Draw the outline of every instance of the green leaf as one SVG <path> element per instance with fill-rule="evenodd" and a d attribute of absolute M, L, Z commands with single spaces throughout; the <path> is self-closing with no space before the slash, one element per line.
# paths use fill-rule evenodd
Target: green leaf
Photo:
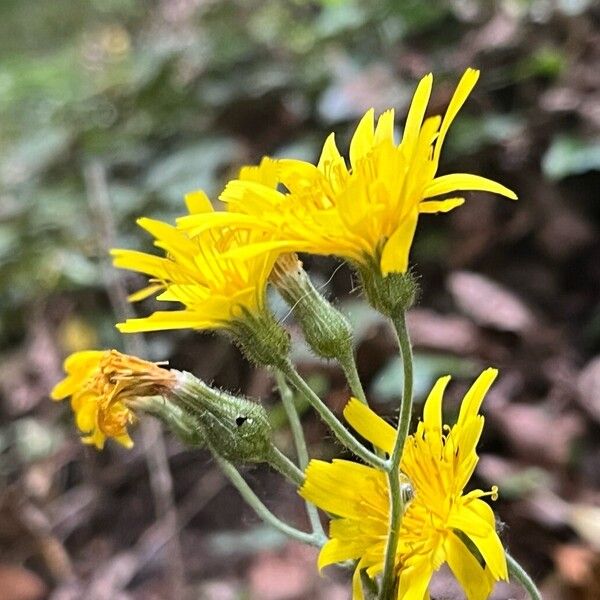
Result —
<path fill-rule="evenodd" d="M 415 399 L 422 399 L 429 393 L 434 383 L 440 376 L 449 375 L 461 377 L 470 377 L 476 373 L 476 365 L 471 361 L 451 355 L 442 355 L 423 353 L 414 353 L 414 393 Z M 377 375 L 371 385 L 370 394 L 385 402 L 389 402 L 400 397 L 403 386 L 403 370 L 400 358 L 396 357 L 388 362 Z"/>
<path fill-rule="evenodd" d="M 551 179 L 556 180 L 594 170 L 600 170 L 600 139 L 586 141 L 575 137 L 567 136 L 559 136 L 553 140 L 550 147 L 545 154 L 542 161 L 542 168 L 545 175 Z"/>
<path fill-rule="evenodd" d="M 203 189 L 210 194 L 215 194 L 217 190 L 218 169 L 234 161 L 239 157 L 240 149 L 234 141 L 228 138 L 211 138 L 169 153 L 166 157 L 161 157 L 150 167 L 145 186 L 151 191 L 159 193 L 175 205 L 182 205 L 184 194 L 197 189 Z"/>

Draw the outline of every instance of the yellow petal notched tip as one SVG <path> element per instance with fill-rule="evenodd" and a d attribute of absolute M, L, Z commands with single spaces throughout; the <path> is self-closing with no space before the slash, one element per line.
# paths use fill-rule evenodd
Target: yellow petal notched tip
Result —
<path fill-rule="evenodd" d="M 200 214 L 212 212 L 214 210 L 211 202 L 206 193 L 202 190 L 197 190 L 185 194 L 184 199 L 187 209 L 190 214 Z"/>

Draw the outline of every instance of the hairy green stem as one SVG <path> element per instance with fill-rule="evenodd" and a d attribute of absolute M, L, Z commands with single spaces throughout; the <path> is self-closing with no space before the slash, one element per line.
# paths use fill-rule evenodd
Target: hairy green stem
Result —
<path fill-rule="evenodd" d="M 299 469 L 292 461 L 274 446 L 273 445 L 267 458 L 269 464 L 287 478 L 295 485 L 299 487 L 304 483 L 305 477 L 304 472 Z"/>
<path fill-rule="evenodd" d="M 353 350 L 350 347 L 348 352 L 343 352 L 338 356 L 338 360 L 345 374 L 348 384 L 353 395 L 355 397 L 366 405 L 369 405 L 357 370 L 357 367 Z"/>
<path fill-rule="evenodd" d="M 368 406 L 368 401 L 358 373 L 354 353 L 351 345 L 347 351 L 342 353 L 338 356 L 338 360 L 343 370 L 352 394 L 359 400 Z M 380 449 L 376 447 L 373 447 L 375 454 L 383 460 L 385 460 L 385 453 Z"/>
<path fill-rule="evenodd" d="M 280 371 L 276 371 L 275 374 L 277 384 L 284 409 L 286 413 L 292 434 L 300 468 L 304 470 L 308 464 L 308 452 L 303 430 L 299 416 L 294 403 L 293 392 L 287 384 L 285 377 Z"/>
<path fill-rule="evenodd" d="M 320 548 L 325 543 L 326 539 L 322 534 L 314 533 L 310 534 L 297 529 L 282 521 L 271 512 L 260 500 L 252 490 L 234 466 L 234 465 L 216 453 L 213 453 L 216 461 L 225 474 L 238 491 L 247 504 L 249 504 L 261 519 L 286 535 L 300 542 Z"/>
<path fill-rule="evenodd" d="M 517 580 L 527 592 L 532 600 L 542 600 L 541 594 L 531 577 L 526 572 L 514 558 L 506 552 L 507 565 L 510 576 Z"/>
<path fill-rule="evenodd" d="M 392 600 L 395 584 L 395 559 L 404 508 L 404 501 L 401 493 L 400 482 L 400 464 L 406 438 L 408 433 L 412 411 L 413 381 L 413 361 L 411 344 L 406 326 L 405 314 L 401 313 L 393 322 L 398 339 L 403 365 L 404 380 L 402 399 L 395 443 L 390 459 L 390 468 L 388 473 L 390 500 L 390 519 L 388 539 L 386 548 L 380 600 Z"/>
<path fill-rule="evenodd" d="M 308 401 L 319 414 L 323 420 L 328 426 L 339 441 L 357 456 L 369 464 L 380 469 L 387 470 L 388 466 L 387 462 L 366 448 L 351 434 L 303 379 L 295 369 L 291 362 L 287 361 L 282 370 L 292 386 L 305 396 Z"/>
<path fill-rule="evenodd" d="M 276 371 L 275 375 L 283 406 L 287 416 L 292 434 L 300 467 L 303 472 L 306 469 L 309 459 L 307 447 L 303 429 L 301 423 L 294 401 L 293 392 L 287 384 L 285 377 L 281 372 Z M 325 535 L 319 515 L 318 510 L 314 504 L 305 500 L 306 509 L 313 532 Z"/>

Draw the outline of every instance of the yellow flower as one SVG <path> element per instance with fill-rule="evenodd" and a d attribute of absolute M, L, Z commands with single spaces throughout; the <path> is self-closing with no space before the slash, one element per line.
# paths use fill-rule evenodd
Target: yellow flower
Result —
<path fill-rule="evenodd" d="M 478 412 L 483 399 L 498 373 L 495 369 L 487 369 L 479 377 L 464 397 L 456 425 L 450 428 L 442 423 L 442 397 L 450 377 L 440 377 L 425 403 L 423 418 L 414 434 L 407 438 L 400 468 L 413 485 L 414 495 L 403 516 L 395 562 L 399 584 L 397 599 L 402 600 L 424 600 L 433 572 L 446 562 L 465 591 L 468 600 L 483 600 L 488 597 L 496 580 L 507 580 L 507 568 L 504 550 L 495 529 L 494 513 L 481 497 L 488 495 L 496 498 L 497 488 L 488 493 L 477 489 L 463 495 L 463 489 L 473 473 L 478 460 L 476 446 L 482 431 L 484 419 Z M 337 517 L 330 523 L 330 539 L 320 551 L 319 568 L 346 560 L 359 560 L 353 579 L 353 598 L 363 599 L 359 574 L 364 569 L 372 579 L 382 572 L 389 522 L 389 498 L 388 479 L 384 472 L 364 465 L 344 460 L 335 460 L 331 463 L 313 460 L 306 469 L 306 480 L 300 492 L 303 497 Z M 347 420 L 359 434 L 389 454 L 393 448 L 396 430 L 359 401 L 353 398 L 343 412 Z"/>
<path fill-rule="evenodd" d="M 439 115 L 424 119 L 434 79 L 430 73 L 420 81 L 410 107 L 401 144 L 394 142 L 394 110 L 388 110 L 380 116 L 375 127 L 373 110 L 369 110 L 360 121 L 350 145 L 349 168 L 337 149 L 333 133 L 327 138 L 317 166 L 298 160 L 280 160 L 270 164 L 269 183 L 251 174 L 229 183 L 220 198 L 228 203 L 229 223 L 244 227 L 249 226 L 248 214 L 256 217 L 253 226 L 270 232 L 274 239 L 250 248 L 245 248 L 231 254 L 240 257 L 273 249 L 342 256 L 360 267 L 379 269 L 384 274 L 407 271 L 409 252 L 420 213 L 448 212 L 465 202 L 463 197 L 439 198 L 459 190 L 477 190 L 497 193 L 516 200 L 516 194 L 500 184 L 477 175 L 457 173 L 436 177 L 441 151 L 448 129 L 477 81 L 480 72 L 469 68 L 460 81 L 443 119 Z M 195 234 L 206 226 L 207 220 L 192 217 L 181 220 L 180 226 Z M 290 193 L 276 190 L 276 182 L 282 183 Z"/>
<path fill-rule="evenodd" d="M 71 406 L 75 416 L 77 426 L 84 435 L 82 441 L 102 449 L 107 438 L 113 438 L 127 448 L 132 447 L 133 443 L 126 428 L 135 421 L 135 416 L 129 405 L 136 398 L 158 395 L 175 383 L 174 375 L 153 363 L 131 356 L 122 354 L 115 350 L 89 350 L 72 353 L 65 361 L 64 366 L 67 376 L 54 387 L 51 393 L 52 400 L 61 400 L 71 396 Z"/>
<path fill-rule="evenodd" d="M 232 259 L 224 253 L 252 244 L 259 243 L 265 239 L 264 233 L 248 229 L 233 229 L 218 227 L 207 230 L 192 238 L 179 229 L 163 222 L 142 217 L 137 223 L 155 237 L 155 245 L 166 252 L 166 257 L 161 257 L 131 250 L 112 249 L 115 266 L 143 273 L 150 276 L 150 285 L 129 297 L 131 301 L 140 300 L 158 292 L 157 300 L 182 303 L 185 308 L 181 310 L 167 311 L 158 311 L 145 318 L 131 319 L 117 325 L 120 331 L 127 333 L 181 328 L 212 329 L 226 328 L 249 313 L 256 314 L 264 309 L 267 279 L 278 254 L 272 251 L 245 259 Z M 203 192 L 199 191 L 186 195 L 186 202 L 190 213 L 200 216 L 212 215 L 217 219 L 226 213 L 215 213 L 209 200 Z"/>

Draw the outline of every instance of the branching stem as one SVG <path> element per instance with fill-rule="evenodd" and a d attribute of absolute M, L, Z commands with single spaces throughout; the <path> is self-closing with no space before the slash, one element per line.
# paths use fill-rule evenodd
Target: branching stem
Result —
<path fill-rule="evenodd" d="M 314 533 L 310 534 L 297 529 L 284 522 L 274 515 L 255 494 L 244 479 L 237 470 L 234 465 L 219 455 L 214 453 L 215 459 L 225 474 L 238 491 L 247 504 L 249 504 L 261 519 L 286 535 L 300 542 L 320 548 L 325 543 L 326 539 L 324 536 Z"/>
<path fill-rule="evenodd" d="M 290 384 L 297 390 L 305 396 L 307 400 L 315 409 L 336 437 L 342 444 L 356 455 L 367 463 L 373 466 L 384 470 L 388 470 L 388 462 L 378 456 L 369 450 L 356 439 L 344 426 L 299 374 L 289 360 L 282 369 Z"/>
<path fill-rule="evenodd" d="M 309 459 L 307 447 L 303 429 L 294 401 L 293 393 L 288 385 L 284 375 L 280 372 L 276 370 L 275 375 L 283 406 L 287 416 L 292 434 L 301 471 L 306 469 Z M 306 501 L 306 510 L 314 533 L 319 533 L 325 536 L 317 508 L 313 503 Z"/>

